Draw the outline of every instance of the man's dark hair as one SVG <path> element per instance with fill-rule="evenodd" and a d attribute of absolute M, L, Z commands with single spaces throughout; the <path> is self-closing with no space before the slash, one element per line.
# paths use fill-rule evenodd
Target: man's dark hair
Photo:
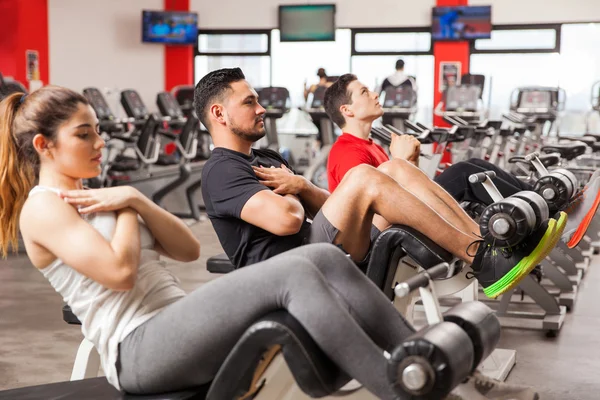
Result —
<path fill-rule="evenodd" d="M 194 93 L 194 108 L 199 119 L 206 128 L 210 130 L 208 114 L 208 109 L 212 102 L 222 97 L 225 92 L 231 88 L 230 84 L 245 79 L 245 75 L 240 68 L 225 68 L 210 72 L 201 79 L 196 86 Z"/>
<path fill-rule="evenodd" d="M 345 127 L 345 120 L 340 110 L 341 105 L 352 104 L 351 94 L 348 90 L 348 85 L 353 81 L 358 80 L 355 74 L 343 74 L 330 87 L 326 89 L 324 97 L 324 105 L 326 113 L 333 122 L 341 128 Z"/>
<path fill-rule="evenodd" d="M 403 69 L 405 64 L 403 60 L 402 59 L 398 59 L 396 62 L 396 70 L 400 70 Z"/>

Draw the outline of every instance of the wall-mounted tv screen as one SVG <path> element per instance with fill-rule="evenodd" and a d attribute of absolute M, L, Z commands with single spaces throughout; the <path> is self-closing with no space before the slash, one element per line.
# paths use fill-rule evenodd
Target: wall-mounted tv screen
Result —
<path fill-rule="evenodd" d="M 450 7 L 434 7 L 432 11 L 432 40 L 462 40 L 489 39 L 491 36 L 492 25 L 491 20 L 491 6 L 454 6 Z"/>
<path fill-rule="evenodd" d="M 306 41 L 335 41 L 335 4 L 310 4 L 306 5 L 279 5 L 279 18 L 280 42 Z"/>
<path fill-rule="evenodd" d="M 144 10 L 142 13 L 142 42 L 187 45 L 196 45 L 198 34 L 198 13 L 167 11 L 156 11 Z"/>

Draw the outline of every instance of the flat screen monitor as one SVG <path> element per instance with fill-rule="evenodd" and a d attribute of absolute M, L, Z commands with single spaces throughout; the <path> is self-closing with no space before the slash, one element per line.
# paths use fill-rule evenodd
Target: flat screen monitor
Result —
<path fill-rule="evenodd" d="M 491 22 L 491 6 L 454 6 L 450 7 L 434 7 L 432 11 L 432 40 L 463 40 L 486 39 L 491 38 L 492 23 Z"/>
<path fill-rule="evenodd" d="M 280 41 L 285 42 L 310 41 L 335 41 L 335 4 L 311 4 L 307 5 L 279 5 L 279 19 Z"/>
<path fill-rule="evenodd" d="M 198 13 L 167 11 L 158 11 L 142 10 L 142 42 L 184 45 L 194 45 L 197 43 L 198 31 Z"/>
<path fill-rule="evenodd" d="M 538 108 L 550 108 L 552 102 L 551 95 L 551 91 L 530 90 L 532 91 L 524 91 L 521 95 L 520 103 L 518 108 L 529 108 L 533 109 Z"/>

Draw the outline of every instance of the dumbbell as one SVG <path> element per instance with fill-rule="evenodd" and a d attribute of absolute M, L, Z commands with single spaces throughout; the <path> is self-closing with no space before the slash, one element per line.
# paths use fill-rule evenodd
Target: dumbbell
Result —
<path fill-rule="evenodd" d="M 564 208 L 575 194 L 579 186 L 578 180 L 573 173 L 565 169 L 555 169 L 547 175 L 540 177 L 534 186 L 534 191 L 541 195 L 548 205 L 552 212 L 556 212 Z"/>
<path fill-rule="evenodd" d="M 530 191 L 524 191 L 517 194 L 490 205 L 483 211 L 479 221 L 481 233 L 487 243 L 497 247 L 512 247 L 517 245 L 534 232 L 540 225 L 544 221 L 548 218 L 549 211 L 546 203 L 537 193 Z"/>

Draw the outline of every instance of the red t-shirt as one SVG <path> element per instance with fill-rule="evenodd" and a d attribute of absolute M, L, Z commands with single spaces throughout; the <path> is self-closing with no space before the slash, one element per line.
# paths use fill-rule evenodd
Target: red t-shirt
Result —
<path fill-rule="evenodd" d="M 377 144 L 371 139 L 365 140 L 344 132 L 332 146 L 328 159 L 327 171 L 329 191 L 332 193 L 336 188 L 348 170 L 360 164 L 368 164 L 374 167 L 377 167 L 384 162 L 388 161 L 389 157 L 383 148 Z"/>

